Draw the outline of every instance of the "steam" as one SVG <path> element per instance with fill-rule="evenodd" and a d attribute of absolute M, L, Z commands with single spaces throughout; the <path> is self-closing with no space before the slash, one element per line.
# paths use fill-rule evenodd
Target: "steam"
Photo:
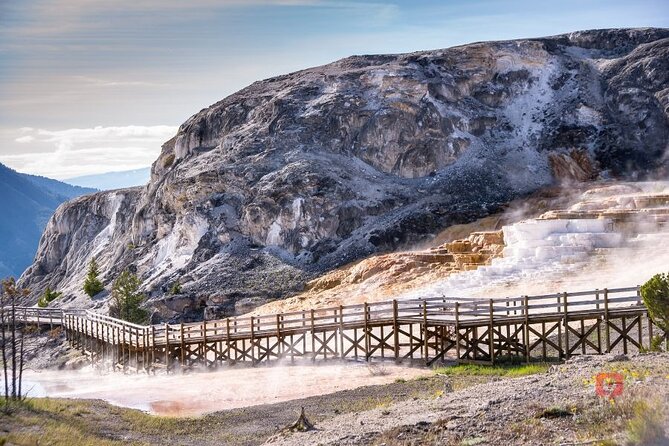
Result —
<path fill-rule="evenodd" d="M 443 295 L 465 297 L 497 297 L 527 294 L 539 294 L 563 291 L 579 291 L 597 288 L 627 287 L 641 284 L 653 275 L 669 269 L 669 181 L 619 184 L 590 190 L 581 194 L 578 201 L 566 211 L 548 213 L 549 219 L 530 219 L 503 227 L 506 246 L 502 258 L 494 259 L 491 265 L 453 275 L 440 281 L 404 294 L 401 298 L 410 298 Z"/>
<path fill-rule="evenodd" d="M 26 371 L 24 375 L 25 387 L 30 390 L 28 397 L 49 397 L 87 399 L 102 399 L 114 405 L 138 409 L 154 414 L 170 416 L 196 416 L 216 411 L 265 404 L 269 404 L 314 396 L 362 386 L 391 383 L 400 377 L 408 379 L 430 373 L 424 369 L 402 367 L 389 363 L 384 363 L 384 374 L 372 374 L 366 364 L 347 362 L 317 362 L 313 364 L 309 360 L 296 361 L 295 365 L 290 365 L 290 359 L 258 367 L 238 366 L 227 366 L 212 372 L 195 372 L 186 374 L 128 375 L 113 373 L 103 373 L 88 367 L 79 371 Z"/>

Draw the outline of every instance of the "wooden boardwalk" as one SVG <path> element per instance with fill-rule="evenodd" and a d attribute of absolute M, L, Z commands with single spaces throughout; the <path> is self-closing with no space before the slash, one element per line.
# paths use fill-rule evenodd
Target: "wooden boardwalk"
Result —
<path fill-rule="evenodd" d="M 249 316 L 182 324 L 137 325 L 88 311 L 66 311 L 54 309 L 18 308 L 16 313 L 27 323 L 62 325 L 71 344 L 88 355 L 93 363 L 124 369 L 151 371 L 159 367 L 169 371 L 197 366 L 212 367 L 243 362 L 254 364 L 282 360 L 311 359 L 387 359 L 397 361 L 419 361 L 427 365 L 448 359 L 464 363 L 482 363 L 491 364 L 511 358 L 523 361 L 558 361 L 576 354 L 601 354 L 613 351 L 641 350 L 657 328 L 651 323 L 636 287 L 500 299 L 458 299 L 445 297 L 381 302 L 261 316 Z"/>

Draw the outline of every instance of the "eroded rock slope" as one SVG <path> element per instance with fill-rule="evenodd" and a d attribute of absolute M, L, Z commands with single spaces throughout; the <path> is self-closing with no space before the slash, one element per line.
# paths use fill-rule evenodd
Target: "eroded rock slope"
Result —
<path fill-rule="evenodd" d="M 472 44 L 453 48 L 399 55 L 355 56 L 322 66 L 258 82 L 193 115 L 163 147 L 146 188 L 107 192 L 69 202 L 58 210 L 43 235 L 35 262 L 22 277 L 23 284 L 39 291 L 49 284 L 78 301 L 86 263 L 96 255 L 108 284 L 125 267 L 137 272 L 162 314 L 200 316 L 205 307 L 211 315 L 223 315 L 300 290 L 305 281 L 344 263 L 425 241 L 449 225 L 471 221 L 497 211 L 503 204 L 561 180 L 585 181 L 604 176 L 644 176 L 665 168 L 669 125 L 669 29 L 632 29 L 587 31 L 546 38 Z M 183 296 L 163 296 L 176 280 L 182 284 Z"/>

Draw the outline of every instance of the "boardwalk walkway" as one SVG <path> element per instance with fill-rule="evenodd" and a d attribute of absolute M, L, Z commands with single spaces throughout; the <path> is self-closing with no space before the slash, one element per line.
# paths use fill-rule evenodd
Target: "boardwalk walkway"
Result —
<path fill-rule="evenodd" d="M 429 365 L 439 360 L 452 359 L 464 363 L 495 363 L 512 357 L 524 361 L 540 360 L 545 361 L 566 359 L 575 354 L 601 354 L 619 349 L 626 353 L 628 349 L 641 350 L 656 329 L 648 317 L 637 287 L 497 299 L 459 299 L 446 297 L 391 301 L 252 317 L 248 316 L 183 324 L 137 325 L 88 311 L 74 311 L 55 309 L 17 308 L 18 316 L 26 323 L 62 325 L 70 342 L 89 356 L 93 363 L 106 364 L 118 368 L 150 371 L 156 368 L 171 370 L 196 366 L 215 367 L 230 363 L 246 362 L 254 364 L 277 360 L 349 358 L 367 360 L 379 358 L 400 361 L 416 360 Z"/>

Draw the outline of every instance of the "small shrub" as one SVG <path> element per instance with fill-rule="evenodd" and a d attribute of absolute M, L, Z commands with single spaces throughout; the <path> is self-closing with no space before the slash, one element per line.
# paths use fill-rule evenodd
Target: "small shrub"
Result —
<path fill-rule="evenodd" d="M 376 363 L 369 363 L 367 366 L 370 375 L 373 376 L 385 376 L 389 374 L 390 373 L 384 364 Z"/>
<path fill-rule="evenodd" d="M 173 283 L 170 289 L 170 294 L 172 295 L 176 295 L 181 294 L 182 290 L 181 286 L 179 282 L 180 281 L 177 281 Z"/>
<path fill-rule="evenodd" d="M 540 411 L 534 416 L 537 418 L 543 418 L 550 419 L 555 418 L 570 417 L 576 414 L 571 410 L 566 408 L 555 406 L 553 406 Z"/>
<path fill-rule="evenodd" d="M 49 303 L 58 298 L 63 294 L 52 289 L 49 287 L 47 287 L 44 293 L 39 299 L 37 303 L 38 307 L 43 308 L 47 307 Z"/>
<path fill-rule="evenodd" d="M 27 335 L 39 333 L 39 327 L 36 323 L 35 325 L 26 324 L 24 327 L 23 332 L 25 334 L 29 334 Z"/>
<path fill-rule="evenodd" d="M 654 335 L 650 342 L 650 351 L 653 352 L 661 352 L 662 350 L 663 345 L 664 337 L 659 335 Z"/>
<path fill-rule="evenodd" d="M 64 331 L 62 327 L 58 326 L 50 330 L 49 330 L 47 334 L 50 339 L 57 339 L 59 338 L 63 335 Z"/>

